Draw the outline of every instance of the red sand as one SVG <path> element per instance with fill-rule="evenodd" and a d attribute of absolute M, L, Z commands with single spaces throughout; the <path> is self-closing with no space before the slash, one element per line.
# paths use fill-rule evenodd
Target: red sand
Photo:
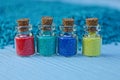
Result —
<path fill-rule="evenodd" d="M 32 36 L 24 36 L 26 35 L 18 37 L 15 38 L 16 46 L 16 51 L 19 56 L 29 56 L 34 54 L 35 53 L 34 42 L 34 37 Z"/>

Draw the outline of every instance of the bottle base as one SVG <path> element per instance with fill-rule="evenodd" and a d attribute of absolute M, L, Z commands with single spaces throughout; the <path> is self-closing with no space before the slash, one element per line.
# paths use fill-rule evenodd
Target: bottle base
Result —
<path fill-rule="evenodd" d="M 30 53 L 32 54 L 17 54 L 18 56 L 23 57 L 27 57 L 35 55 L 35 53 Z"/>
<path fill-rule="evenodd" d="M 71 57 L 76 55 L 76 53 L 74 54 L 57 54 L 65 57 Z"/>
<path fill-rule="evenodd" d="M 42 54 L 38 52 L 37 54 L 42 56 L 49 57 L 55 55 L 55 53 L 53 54 L 54 53 L 50 54 Z"/>
<path fill-rule="evenodd" d="M 91 54 L 82 54 L 83 56 L 92 57 L 99 57 L 101 55 L 99 54 L 95 54 L 97 55 L 93 54 L 95 55 Z"/>

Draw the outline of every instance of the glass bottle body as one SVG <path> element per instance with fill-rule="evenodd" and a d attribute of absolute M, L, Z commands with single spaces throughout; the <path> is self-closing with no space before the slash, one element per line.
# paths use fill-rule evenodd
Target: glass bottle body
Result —
<path fill-rule="evenodd" d="M 37 36 L 37 51 L 40 55 L 47 56 L 51 56 L 55 54 L 56 54 L 56 37 L 53 31 L 54 31 L 54 27 L 50 25 L 42 25 L 38 27 L 40 28 L 40 29 Z M 45 28 L 49 28 L 45 30 L 42 29 Z"/>
<path fill-rule="evenodd" d="M 74 31 L 75 31 L 75 27 L 74 30 L 69 32 L 66 32 L 62 29 L 64 28 L 62 25 L 61 30 L 61 32 L 59 36 L 58 37 L 58 54 L 66 57 L 72 56 L 76 54 L 77 52 L 77 44 L 78 40 L 76 35 Z"/>
<path fill-rule="evenodd" d="M 98 25 L 96 26 L 90 26 L 92 27 L 85 26 L 85 35 L 83 36 L 82 43 L 82 54 L 86 56 L 99 56 L 101 52 L 101 47 L 102 39 L 100 35 L 99 36 L 100 26 Z"/>
<path fill-rule="evenodd" d="M 30 28 L 31 30 L 31 26 L 30 25 L 28 26 L 24 27 L 26 26 L 22 27 L 24 26 L 18 27 L 17 28 L 17 33 L 15 37 L 15 41 L 16 53 L 20 56 L 29 56 L 34 54 L 35 53 L 34 42 L 34 36 L 32 34 Z M 28 30 L 23 32 L 19 31 L 19 29 L 21 29 L 21 28 L 25 29 L 23 28 L 28 28 Z"/>

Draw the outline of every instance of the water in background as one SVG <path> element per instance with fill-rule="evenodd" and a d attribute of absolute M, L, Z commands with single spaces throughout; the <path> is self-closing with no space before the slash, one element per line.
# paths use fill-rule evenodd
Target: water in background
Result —
<path fill-rule="evenodd" d="M 14 45 L 14 37 L 16 32 L 15 29 L 16 24 L 16 20 L 20 18 L 30 18 L 31 23 L 33 26 L 33 33 L 36 34 L 38 29 L 38 25 L 42 16 L 50 16 L 54 17 L 54 22 L 56 25 L 57 30 L 56 33 L 59 33 L 58 27 L 62 22 L 62 18 L 66 18 L 66 17 L 70 18 L 74 18 L 75 19 L 75 23 L 78 27 L 77 33 L 79 37 L 79 41 L 81 41 L 82 36 L 84 33 L 83 25 L 85 24 L 85 19 L 91 17 L 98 17 L 99 19 L 99 24 L 101 25 L 102 29 L 101 33 L 103 38 L 103 44 L 107 44 L 114 43 L 117 45 L 118 42 L 120 42 L 120 33 L 119 35 L 120 27 L 120 23 L 119 25 L 120 17 L 120 11 L 118 11 L 118 10 L 105 7 L 93 6 L 89 6 L 70 4 L 58 2 L 50 2 L 36 1 L 38 0 L 33 1 L 27 0 L 23 2 L 24 1 L 18 0 L 16 3 L 16 0 L 6 0 L 8 1 L 1 0 L 0 3 L 1 3 L 0 8 L 0 48 L 4 48 L 4 46 L 6 46 L 10 44 Z"/>

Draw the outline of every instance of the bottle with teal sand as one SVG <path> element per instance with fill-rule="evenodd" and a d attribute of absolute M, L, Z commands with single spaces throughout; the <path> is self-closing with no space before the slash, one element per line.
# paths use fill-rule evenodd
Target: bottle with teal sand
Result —
<path fill-rule="evenodd" d="M 39 31 L 37 37 L 37 51 L 40 55 L 47 56 L 51 56 L 55 54 L 56 54 L 56 37 L 54 33 L 55 28 L 54 27 L 52 24 L 53 20 L 53 18 L 51 17 L 43 17 L 41 22 L 43 23 L 39 26 Z"/>
<path fill-rule="evenodd" d="M 89 18 L 87 19 L 86 19 L 85 34 L 83 37 L 82 44 L 82 54 L 86 56 L 94 57 L 95 56 L 99 56 L 101 52 L 101 47 L 102 39 L 100 35 L 99 36 L 100 27 L 98 23 L 98 19 L 96 18 Z"/>

